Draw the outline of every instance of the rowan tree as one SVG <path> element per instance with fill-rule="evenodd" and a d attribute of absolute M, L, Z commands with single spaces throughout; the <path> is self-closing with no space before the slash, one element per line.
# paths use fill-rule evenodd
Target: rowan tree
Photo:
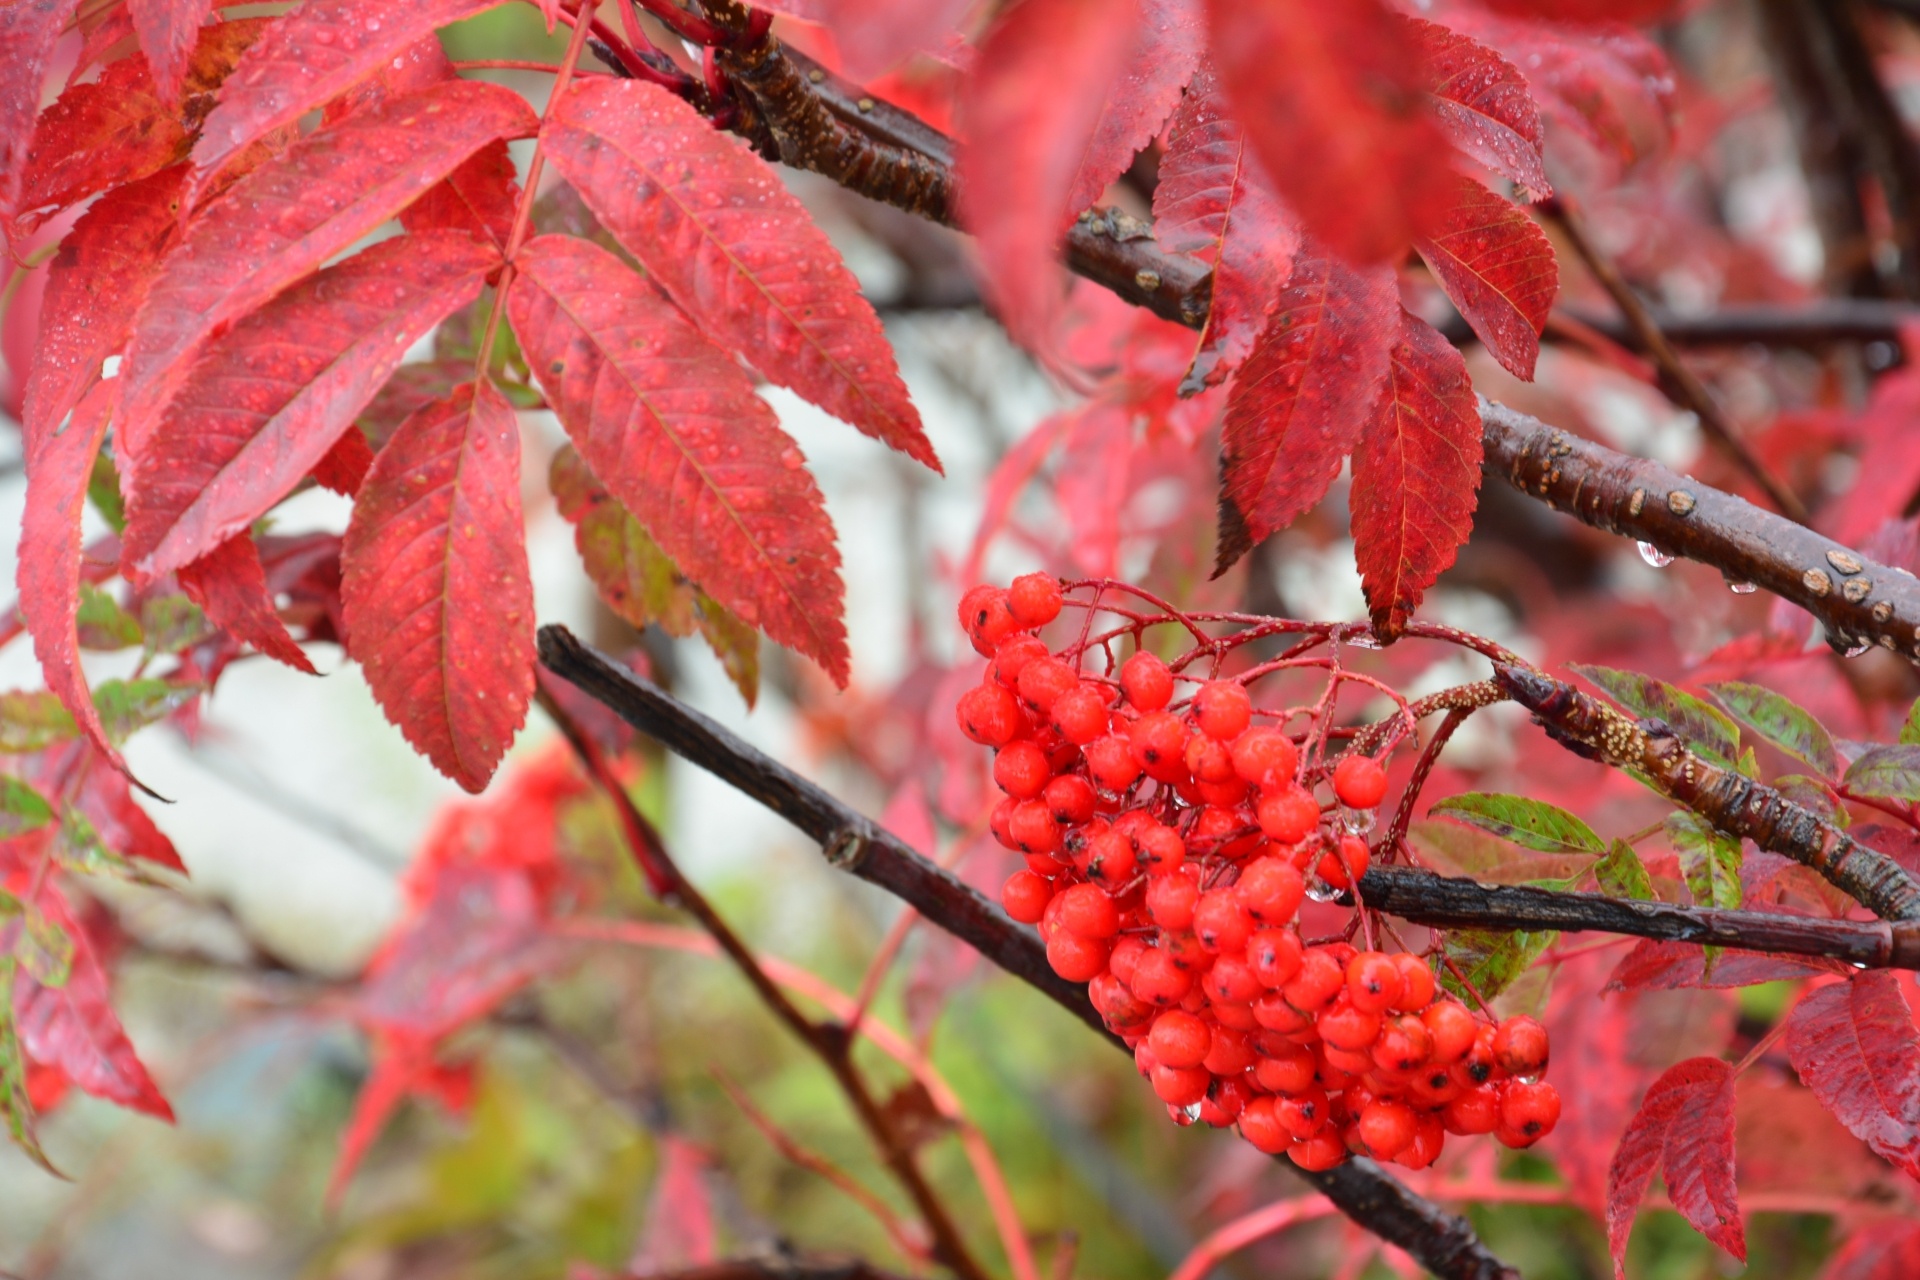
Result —
<path fill-rule="evenodd" d="M 932 1047 L 958 977 L 980 956 L 1050 998 L 1061 1035 L 1132 1055 L 1125 1104 L 1179 1139 L 1182 1167 L 1214 1193 L 1171 1266 L 1189 1280 L 1251 1245 L 1288 1274 L 1569 1275 L 1715 1266 L 1656 1206 L 1724 1252 L 1765 1272 L 1866 1280 L 1920 1267 L 1920 1053 L 1906 973 L 1920 967 L 1920 462 L 1905 353 L 1920 294 L 1920 153 L 1898 95 L 1919 45 L 1907 5 L 1571 0 L 537 0 L 551 42 L 459 59 L 442 40 L 499 0 L 0 0 L 0 221 L 11 253 L 4 334 L 26 481 L 14 607 L 0 641 L 31 644 L 46 687 L 0 695 L 0 1104 L 17 1147 L 52 1171 L 38 1123 L 75 1089 L 169 1121 L 172 1106 L 120 1023 L 115 959 L 154 945 L 116 919 L 113 879 L 193 891 L 124 745 L 137 731 L 187 735 L 234 663 L 352 664 L 404 740 L 463 789 L 418 849 L 400 922 L 354 982 L 297 989 L 301 1009 L 357 1027 L 369 1057 L 323 1198 L 333 1206 L 410 1099 L 467 1112 L 495 1035 L 533 1035 L 653 1136 L 653 1211 L 589 1249 L 542 1245 L 540 1274 L 1014 1277 L 1088 1270 L 1165 1269 L 1119 1241 L 1139 1223 L 1063 1222 L 1001 1167 L 1086 1138 L 1063 1121 L 992 1138 Z M 945 482 L 882 312 L 984 307 L 1065 406 L 1022 428 L 991 470 L 964 550 L 924 555 L 904 677 L 864 672 L 822 485 L 765 389 L 775 385 L 897 453 L 915 491 Z M 865 1215 L 857 1239 L 824 1241 L 781 1194 L 758 1207 L 804 1248 L 757 1251 L 708 1186 L 723 1170 L 668 1089 L 622 1090 L 623 1027 L 569 1030 L 553 1004 L 606 944 L 721 958 L 844 1105 L 867 1165 L 812 1148 L 739 1081 L 765 1048 L 704 1044 L 730 1108 L 799 1171 Z M 662 747 L 791 821 L 834 866 L 905 902 L 846 989 L 746 942 L 668 849 Z M 892 799 L 878 820 L 712 723 L 649 677 L 696 632 L 751 706 L 766 671 L 834 755 Z M 566 520 L 624 659 L 538 622 L 525 534 L 530 499 Z M 908 279 L 877 307 L 823 228 L 825 208 L 891 246 Z M 351 502 L 344 528 L 286 528 L 282 504 L 317 486 Z M 566 434 L 544 477 L 524 475 L 523 421 L 544 413 Z M 429 1272 L 513 1257 L 446 1227 Z M 1351 1224 L 1318 1254 L 1290 1228 L 1339 1213 Z M 123 653 L 130 675 L 103 679 L 82 653 Z M 553 731 L 553 744 L 502 764 L 517 736 Z M 1660 1235 L 1627 1260 L 1637 1217 Z"/>

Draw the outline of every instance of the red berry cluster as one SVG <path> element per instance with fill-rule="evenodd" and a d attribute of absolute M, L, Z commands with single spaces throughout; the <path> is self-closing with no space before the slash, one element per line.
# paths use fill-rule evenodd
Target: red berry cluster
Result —
<path fill-rule="evenodd" d="M 1034 573 L 1001 588 L 974 586 L 960 602 L 960 622 L 989 664 L 984 681 L 958 699 L 958 723 L 969 737 L 996 750 L 992 776 L 1005 794 L 990 818 L 993 835 L 1027 861 L 1003 886 L 1003 905 L 1013 920 L 1038 926 L 1054 971 L 1087 987 L 1107 1026 L 1134 1049 L 1136 1063 L 1176 1122 L 1235 1126 L 1253 1146 L 1318 1171 L 1356 1152 L 1422 1169 L 1440 1154 L 1446 1134 L 1493 1133 L 1509 1147 L 1527 1147 L 1552 1130 L 1561 1111 L 1557 1091 L 1539 1080 L 1549 1061 L 1545 1027 L 1524 1015 L 1493 1024 L 1438 988 L 1431 968 L 1419 956 L 1359 950 L 1343 941 L 1304 945 L 1295 918 L 1310 889 L 1325 898 L 1364 875 L 1371 853 L 1338 810 L 1372 811 L 1386 795 L 1386 774 L 1375 760 L 1352 753 L 1308 776 L 1296 742 L 1278 726 L 1255 724 L 1248 689 L 1229 678 L 1202 682 L 1185 702 L 1175 701 L 1175 673 L 1150 652 L 1135 652 L 1111 679 L 1082 673 L 1034 635 L 1064 607 L 1059 581 Z M 1310 784 L 1325 780 L 1336 803 L 1321 804 Z"/>

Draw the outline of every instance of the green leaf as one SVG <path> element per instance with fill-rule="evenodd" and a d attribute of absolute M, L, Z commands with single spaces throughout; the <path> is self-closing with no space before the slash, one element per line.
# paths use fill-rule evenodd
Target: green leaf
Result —
<path fill-rule="evenodd" d="M 123 609 L 110 595 L 91 584 L 82 582 L 80 586 L 80 597 L 76 621 L 79 643 L 82 648 L 95 651 L 115 651 L 140 644 L 144 638 L 140 623 Z"/>
<path fill-rule="evenodd" d="M 140 621 L 145 634 L 145 650 L 151 655 L 175 655 L 212 636 L 216 630 L 197 605 L 183 593 L 171 593 L 149 597 L 141 603 Z"/>
<path fill-rule="evenodd" d="M 1785 798 L 1824 819 L 1843 827 L 1850 824 L 1851 818 L 1844 806 L 1836 806 L 1829 784 L 1825 779 L 1799 774 L 1776 777 L 1771 786 Z"/>
<path fill-rule="evenodd" d="M 1523 974 L 1558 935 L 1557 931 L 1493 931 L 1458 929 L 1445 933 L 1445 952 L 1483 998 L 1491 1001 Z M 1447 966 L 1441 966 L 1438 975 L 1441 983 L 1464 1000 L 1472 1002 L 1472 996 Z"/>
<path fill-rule="evenodd" d="M 35 1126 L 35 1118 L 26 1084 L 25 1059 L 18 1039 L 11 999 L 0 1000 L 0 1113 L 4 1113 L 13 1140 L 27 1156 L 47 1172 L 60 1176 L 39 1144 Z M 15 983 L 16 963 L 10 954 L 0 953 L 0 991 L 11 993 Z"/>
<path fill-rule="evenodd" d="M 1758 685 L 1737 681 L 1726 681 L 1706 686 L 1716 699 L 1739 721 L 1782 750 L 1807 764 L 1823 777 L 1835 777 L 1838 771 L 1837 757 L 1831 735 L 1814 716 L 1784 696 Z"/>
<path fill-rule="evenodd" d="M 704 639 L 751 710 L 756 700 L 759 676 L 759 632 L 701 591 L 695 590 L 695 612 L 697 624 Z"/>
<path fill-rule="evenodd" d="M 1595 684 L 1639 717 L 1661 720 L 1670 726 L 1695 752 L 1721 767 L 1730 768 L 1739 746 L 1739 732 L 1734 722 L 1718 709 L 1672 685 L 1645 674 L 1585 664 L 1574 664 L 1571 668 Z"/>
<path fill-rule="evenodd" d="M 1920 745 L 1920 699 L 1916 699 L 1899 731 L 1897 741 L 1903 745 Z"/>
<path fill-rule="evenodd" d="M 70 975 L 75 946 L 71 938 L 50 916 L 30 907 L 22 913 L 13 948 L 13 958 L 27 975 L 42 986 L 56 988 L 64 986 Z"/>
<path fill-rule="evenodd" d="M 44 826 L 52 820 L 52 809 L 48 802 L 32 787 L 15 777 L 0 775 L 0 840 L 8 840 Z"/>
<path fill-rule="evenodd" d="M 1454 818 L 1530 849 L 1545 853 L 1581 853 L 1602 854 L 1608 847 L 1584 821 L 1569 812 L 1542 801 L 1514 795 L 1485 793 L 1467 793 L 1446 798 L 1433 805 L 1428 812 Z"/>
<path fill-rule="evenodd" d="M 109 450 L 103 449 L 96 456 L 86 493 L 90 502 L 117 534 L 124 533 L 127 522 L 117 469 Z"/>
<path fill-rule="evenodd" d="M 1613 897 L 1647 901 L 1654 900 L 1655 896 L 1648 872 L 1635 850 L 1623 840 L 1614 840 L 1606 855 L 1593 866 L 1600 890 Z"/>
<path fill-rule="evenodd" d="M 159 721 L 193 701 L 201 691 L 198 686 L 175 684 L 160 679 L 145 678 L 132 680 L 107 680 L 93 690 L 93 698 L 109 740 L 118 746 L 137 730 Z"/>
<path fill-rule="evenodd" d="M 139 871 L 127 857 L 107 847 L 93 823 L 75 809 L 69 808 L 62 815 L 60 827 L 51 849 L 55 862 L 63 868 L 82 875 L 151 883 L 151 878 Z"/>
<path fill-rule="evenodd" d="M 1871 748 L 1854 761 L 1847 771 L 1843 780 L 1845 789 L 1852 794 L 1913 802 L 1920 801 L 1920 746 L 1886 745 Z"/>
<path fill-rule="evenodd" d="M 1408 837 L 1424 864 L 1443 874 L 1464 876 L 1486 883 L 1517 884 L 1542 884 L 1577 877 L 1590 868 L 1594 860 L 1593 853 L 1543 854 L 1524 849 L 1464 823 L 1443 818 L 1422 819 L 1411 824 Z"/>
<path fill-rule="evenodd" d="M 0 754 L 29 754 L 77 735 L 78 728 L 70 715 L 51 691 L 21 692 L 0 693 Z"/>
<path fill-rule="evenodd" d="M 1735 765 L 1737 771 L 1744 777 L 1756 780 L 1760 777 L 1760 769 L 1755 751 L 1751 746 L 1743 746 L 1741 753 Z"/>
<path fill-rule="evenodd" d="M 1665 827 L 1668 840 L 1678 856 L 1686 883 L 1698 905 L 1719 908 L 1738 908 L 1743 900 L 1740 873 L 1743 861 L 1742 844 L 1738 839 L 1718 832 L 1693 813 L 1675 812 L 1666 818 Z"/>

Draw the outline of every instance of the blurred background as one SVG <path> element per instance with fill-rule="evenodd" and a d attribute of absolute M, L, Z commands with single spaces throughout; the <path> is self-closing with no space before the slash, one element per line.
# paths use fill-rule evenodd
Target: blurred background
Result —
<path fill-rule="evenodd" d="M 119 938 L 116 1007 L 179 1117 L 173 1128 L 74 1094 L 45 1118 L 43 1138 L 65 1182 L 0 1146 L 0 1272 L 30 1280 L 135 1274 L 156 1279 L 614 1276 L 769 1248 L 856 1254 L 911 1272 L 881 1217 L 781 1152 L 770 1126 L 906 1210 L 825 1073 L 775 1024 L 729 968 L 666 945 L 580 944 L 541 964 L 539 980 L 443 1048 L 446 1096 L 402 1104 L 332 1209 L 327 1182 L 373 1059 L 345 986 L 410 919 L 408 870 L 459 813 L 515 839 L 501 793 L 557 770 L 553 726 L 536 711 L 488 801 L 468 800 L 405 746 L 336 648 L 314 646 L 319 679 L 256 660 L 228 672 L 191 738 L 165 727 L 134 739 L 133 768 L 173 803 L 147 806 L 192 872 L 182 892 L 100 885 Z M 1139 580 L 1181 603 L 1335 620 L 1365 617 L 1344 518 L 1344 490 L 1218 581 L 1210 581 L 1217 403 L 1145 408 L 1112 390 L 1140 372 L 1103 357 L 1136 321 L 1089 287 L 1073 296 L 1092 386 L 1124 411 L 1104 416 L 1032 364 L 979 306 L 961 237 L 789 174 L 877 306 L 946 474 L 929 474 L 775 387 L 764 391 L 820 479 L 844 557 L 855 683 L 841 693 L 792 655 L 766 646 L 753 710 L 704 643 L 635 631 L 599 603 L 545 484 L 562 432 L 547 413 L 524 413 L 526 506 L 539 614 L 637 662 L 680 695 L 993 892 L 1009 865 L 983 832 L 981 759 L 952 727 L 952 701 L 980 669 L 951 621 L 959 589 L 1032 569 Z M 1032 993 L 922 928 L 883 971 L 876 1014 L 925 1052 L 996 1159 L 1042 1268 L 1115 1280 L 1168 1274 L 1215 1228 L 1303 1189 L 1287 1171 L 1225 1134 L 1176 1128 L 1119 1055 Z M 1591 132 L 1549 113 L 1554 180 L 1581 195 L 1600 243 L 1640 289 L 1675 316 L 1811 301 L 1863 266 L 1833 257 L 1760 3 L 1690 4 L 1646 43 L 1672 59 L 1669 82 L 1633 49 L 1583 84 L 1610 114 Z M 1751 672 L 1755 656 L 1722 647 L 1744 635 L 1766 642 L 1766 677 L 1847 738 L 1888 737 L 1917 690 L 1912 670 L 1878 653 L 1845 659 L 1820 643 L 1806 616 L 1685 563 L 1666 566 L 1493 486 L 1485 490 L 1473 540 L 1422 610 L 1547 662 L 1594 661 L 1677 676 Z M 1718 346 L 1693 359 L 1770 465 L 1821 501 L 1820 524 L 1913 567 L 1904 496 L 1860 491 L 1861 468 L 1911 462 L 1899 345 Z M 831 871 L 804 837 L 701 772 L 641 747 L 633 786 L 681 861 L 754 945 L 852 993 L 900 916 L 898 904 Z M 1815 1276 L 1833 1249 L 1837 1214 L 1909 1213 L 1912 1193 L 1780 1072 L 1755 1071 L 1740 1096 L 1742 1179 L 1755 1276 Z M 1783 987 L 1651 993 L 1595 1001 L 1618 950 L 1556 957 L 1514 998 L 1555 1022 L 1555 1073 L 1573 1116 L 1620 1071 L 1639 1079 L 1693 1053 L 1741 1052 L 1787 999 Z M 1610 1133 L 1564 1128 L 1536 1154 L 1456 1142 L 1434 1184 L 1481 1197 L 1470 1215 L 1496 1251 L 1539 1280 L 1607 1275 L 1604 1234 L 1589 1209 L 1622 1115 Z M 1481 393 L 1726 487 L 1741 486 L 1633 355 L 1568 325 L 1524 386 L 1473 347 L 1468 360 Z M 1549 794 L 1614 835 L 1659 817 L 1631 784 L 1553 750 L 1498 708 L 1453 739 L 1430 795 L 1473 787 Z M 1335 1218 L 1303 1211 L 1300 1223 L 1219 1264 L 1220 1277 L 1412 1274 Z M 860 1060 L 927 1120 L 927 1166 L 990 1267 L 1007 1274 L 987 1195 L 948 1119 L 932 1113 L 898 1065 L 863 1047 Z M 602 812 L 581 809 L 556 826 L 569 887 L 603 914 L 675 923 L 640 890 Z M 1667 1280 L 1739 1270 L 1670 1213 L 1648 1212 L 1634 1237 L 1632 1274 Z M 531 6 L 509 6 L 445 33 L 454 59 L 554 59 L 561 49 Z M 1866 9 L 1860 16 L 1898 106 L 1920 117 L 1920 45 L 1903 18 Z M 1483 674 L 1450 651 L 1398 648 L 1370 659 L 1408 696 Z M 32 272 L 15 287 L 3 330 L 0 402 L 15 411 L 38 292 Z M 952 71 L 925 58 L 875 89 L 938 117 Z M 0 438 L 0 556 L 10 564 L 23 493 L 15 422 Z M 279 510 L 276 530 L 343 529 L 346 501 L 311 490 Z M 1561 246 L 1566 313 L 1610 318 L 1606 297 Z M 0 689 L 40 684 L 29 647 L 0 650 Z M 1144 215 L 1152 153 L 1110 198 Z M 1449 314 L 1431 282 L 1409 273 L 1406 299 L 1438 322 Z M 1140 335 L 1136 359 L 1184 361 L 1183 337 Z M 522 89 L 539 106 L 545 77 L 482 71 Z M 125 675 L 135 655 L 98 655 L 91 676 Z M 826 38 L 795 26 L 793 40 L 831 59 Z"/>

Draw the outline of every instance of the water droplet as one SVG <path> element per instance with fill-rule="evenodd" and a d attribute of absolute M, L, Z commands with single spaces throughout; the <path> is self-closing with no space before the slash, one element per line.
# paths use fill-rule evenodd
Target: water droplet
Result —
<path fill-rule="evenodd" d="M 1871 647 L 1870 643 L 1862 642 L 1846 648 L 1843 652 L 1843 657 L 1854 658 L 1865 654 Z"/>
<path fill-rule="evenodd" d="M 1306 896 L 1316 902 L 1324 903 L 1336 901 L 1342 892 L 1316 874 L 1308 878 L 1305 890 Z"/>
<path fill-rule="evenodd" d="M 1674 557 L 1660 550 L 1648 542 L 1642 541 L 1637 543 L 1637 548 L 1643 560 L 1650 565 L 1656 568 L 1663 568 L 1673 563 Z"/>
<path fill-rule="evenodd" d="M 1377 809 L 1353 809 L 1342 806 L 1341 810 L 1342 822 L 1348 831 L 1356 835 L 1364 835 L 1373 829 L 1377 820 Z"/>
<path fill-rule="evenodd" d="M 1733 581 L 1728 584 L 1730 590 L 1735 594 L 1742 595 L 1753 594 L 1758 590 L 1755 583 L 1740 581 Z"/>
<path fill-rule="evenodd" d="M 1182 1108 L 1169 1107 L 1170 1114 L 1176 1124 L 1182 1127 L 1190 1126 L 1198 1121 L 1200 1117 L 1201 1107 L 1199 1103 L 1194 1103 Z"/>
<path fill-rule="evenodd" d="M 1371 634 L 1363 634 L 1352 637 L 1348 643 L 1353 647 L 1366 650 L 1379 650 L 1383 648 L 1381 641 Z"/>
<path fill-rule="evenodd" d="M 1533 1085 L 1539 1083 L 1542 1077 L 1539 1073 L 1528 1075 L 1519 1075 L 1514 1078 L 1519 1082 L 1526 1085 Z"/>

